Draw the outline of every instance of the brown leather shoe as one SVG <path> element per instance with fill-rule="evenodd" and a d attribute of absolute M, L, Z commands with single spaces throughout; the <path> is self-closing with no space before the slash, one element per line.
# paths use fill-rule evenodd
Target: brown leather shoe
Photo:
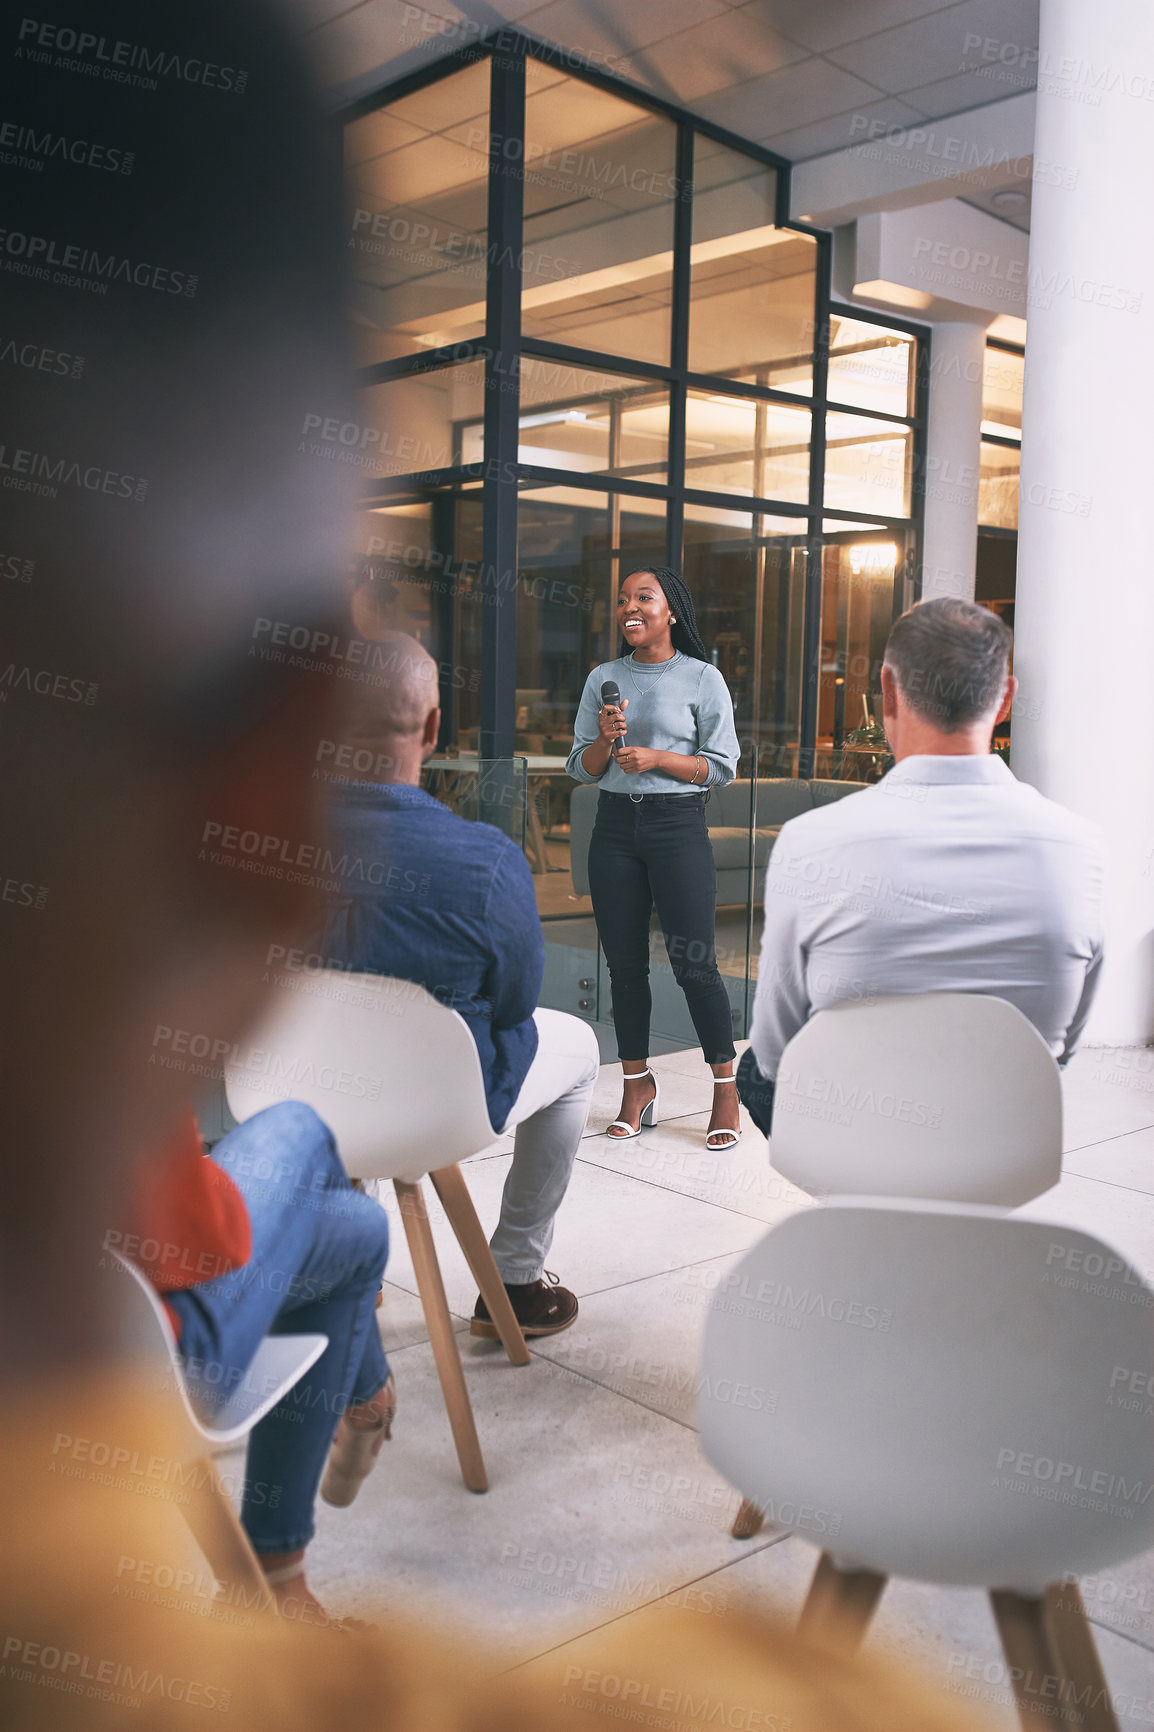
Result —
<path fill-rule="evenodd" d="M 577 1317 L 579 1308 L 576 1296 L 560 1285 L 557 1276 L 546 1271 L 543 1279 L 527 1284 L 504 1284 L 514 1313 L 525 1337 L 537 1337 L 551 1335 L 570 1327 Z M 482 1297 L 478 1296 L 470 1328 L 470 1335 L 498 1341 L 499 1336 Z"/>

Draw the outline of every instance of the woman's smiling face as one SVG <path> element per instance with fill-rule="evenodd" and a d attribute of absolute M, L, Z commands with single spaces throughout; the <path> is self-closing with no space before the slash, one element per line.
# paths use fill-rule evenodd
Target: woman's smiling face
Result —
<path fill-rule="evenodd" d="M 617 605 L 617 624 L 626 643 L 631 650 L 663 648 L 671 654 L 670 628 L 671 616 L 669 605 L 662 588 L 652 573 L 638 572 L 627 577 L 620 589 Z"/>

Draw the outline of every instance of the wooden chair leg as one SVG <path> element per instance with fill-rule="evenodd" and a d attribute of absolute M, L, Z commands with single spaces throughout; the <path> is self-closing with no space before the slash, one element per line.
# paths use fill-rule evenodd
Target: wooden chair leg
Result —
<path fill-rule="evenodd" d="M 395 1178 L 394 1182 L 431 1344 L 464 1482 L 474 1493 L 487 1491 L 488 1483 L 456 1339 L 420 1184 Z"/>
<path fill-rule="evenodd" d="M 246 1608 L 263 1609 L 273 1606 L 274 1601 L 258 1559 L 222 1482 L 211 1456 L 205 1455 L 194 1462 L 188 1503 L 182 1508 L 187 1524 L 203 1553 L 216 1580 L 222 1585 L 243 1590 Z"/>
<path fill-rule="evenodd" d="M 1041 1597 L 1024 1595 L 1008 1590 L 992 1590 L 989 1596 L 1013 1687 L 1019 1719 L 1025 1732 L 1035 1732 L 1043 1725 L 1053 1728 L 1077 1723 L 1068 1720 L 1056 1692 L 1061 1673 L 1058 1659 L 1047 1623 L 1045 1602 Z M 1046 1686 L 1046 1679 L 1056 1680 L 1052 1686 Z"/>
<path fill-rule="evenodd" d="M 844 1570 L 835 1564 L 829 1553 L 822 1553 L 799 1620 L 798 1633 L 816 1637 L 848 1656 L 855 1652 L 863 1639 L 888 1578 L 871 1570 Z"/>
<path fill-rule="evenodd" d="M 764 1512 L 751 1500 L 743 1498 L 731 1529 L 731 1537 L 738 1539 L 747 1539 L 755 1536 L 761 1529 L 764 1523 Z"/>
<path fill-rule="evenodd" d="M 511 1362 L 520 1365 L 531 1364 L 531 1357 L 483 1231 L 465 1181 L 457 1164 L 430 1173 L 431 1181 L 440 1199 L 502 1343 Z"/>
<path fill-rule="evenodd" d="M 1119 1723 L 1115 1714 L 1091 1628 L 1077 1583 L 1064 1583 L 1048 1587 L 1044 1599 L 1044 1616 L 1046 1628 L 1062 1681 L 1060 1695 L 1070 1723 L 1086 1732 L 1119 1732 Z"/>

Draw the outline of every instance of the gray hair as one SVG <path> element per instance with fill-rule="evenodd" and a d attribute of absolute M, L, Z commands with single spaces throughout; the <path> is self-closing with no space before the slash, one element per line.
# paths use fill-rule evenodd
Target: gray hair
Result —
<path fill-rule="evenodd" d="M 993 611 L 960 598 L 939 597 L 916 604 L 895 622 L 886 645 L 884 663 L 891 669 L 904 700 L 920 715 L 944 733 L 953 733 L 993 716 L 1004 690 L 1013 642 L 1012 632 Z"/>

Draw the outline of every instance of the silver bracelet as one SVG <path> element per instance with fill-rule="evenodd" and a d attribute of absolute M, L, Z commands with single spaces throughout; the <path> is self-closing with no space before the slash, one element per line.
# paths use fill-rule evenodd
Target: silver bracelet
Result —
<path fill-rule="evenodd" d="M 694 754 L 697 765 L 694 776 L 691 780 L 691 785 L 695 785 L 698 780 L 698 776 L 704 772 L 707 776 L 708 770 L 708 763 L 698 754 Z"/>

